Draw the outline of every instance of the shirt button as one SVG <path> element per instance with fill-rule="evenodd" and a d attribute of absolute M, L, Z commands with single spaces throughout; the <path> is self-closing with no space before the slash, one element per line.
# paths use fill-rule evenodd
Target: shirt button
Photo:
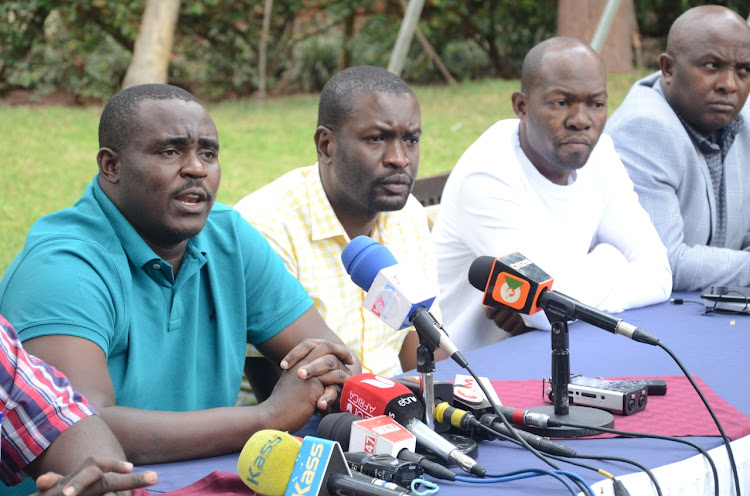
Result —
<path fill-rule="evenodd" d="M 160 264 L 156 263 L 154 265 L 153 263 L 153 268 L 159 270 L 161 268 Z"/>

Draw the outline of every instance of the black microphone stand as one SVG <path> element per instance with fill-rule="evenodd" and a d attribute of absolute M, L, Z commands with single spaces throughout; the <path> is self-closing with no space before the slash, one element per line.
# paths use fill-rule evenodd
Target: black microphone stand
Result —
<path fill-rule="evenodd" d="M 553 406 L 545 406 L 528 409 L 535 412 L 546 414 L 559 421 L 594 427 L 611 427 L 615 424 L 613 414 L 596 408 L 570 405 L 568 391 L 570 371 L 569 335 L 567 322 L 568 318 L 567 313 L 557 308 L 548 307 L 543 309 L 551 324 L 551 387 Z M 600 431 L 588 429 L 564 426 L 558 427 L 534 427 L 528 426 L 523 428 L 540 436 L 555 437 L 579 437 L 595 435 Z"/>
<path fill-rule="evenodd" d="M 420 391 L 424 400 L 424 404 L 426 405 L 424 422 L 429 428 L 434 430 L 435 426 L 434 413 L 435 398 L 434 393 L 434 380 L 433 373 L 435 370 L 435 365 L 434 354 L 435 346 L 430 340 L 423 337 L 423 333 L 418 333 L 420 343 L 417 349 L 417 370 L 420 374 Z"/>

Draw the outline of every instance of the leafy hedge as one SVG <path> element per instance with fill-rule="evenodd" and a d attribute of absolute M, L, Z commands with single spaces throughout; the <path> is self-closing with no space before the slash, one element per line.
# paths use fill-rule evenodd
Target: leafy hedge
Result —
<path fill-rule="evenodd" d="M 105 99 L 118 90 L 131 56 L 145 2 L 141 0 L 4 0 L 0 6 L 0 97 L 18 87 L 44 93 L 61 86 L 83 101 L 90 98 Z M 353 2 L 334 0 L 274 0 L 271 37 L 267 50 L 268 88 L 273 93 L 318 91 L 331 75 L 344 65 L 371 64 L 386 66 L 397 35 L 402 13 L 399 0 L 368 0 Z M 419 25 L 453 75 L 459 79 L 518 76 L 523 56 L 533 44 L 555 33 L 557 0 L 427 0 Z M 170 82 L 187 88 L 204 98 L 215 99 L 251 94 L 257 87 L 257 56 L 263 2 L 256 0 L 183 0 L 169 70 Z M 680 12 L 699 1 L 635 0 L 639 22 L 658 35 Z M 404 77 L 411 82 L 428 83 L 443 79 L 416 40 L 411 46 Z M 730 5 L 742 12 L 743 5 Z"/>

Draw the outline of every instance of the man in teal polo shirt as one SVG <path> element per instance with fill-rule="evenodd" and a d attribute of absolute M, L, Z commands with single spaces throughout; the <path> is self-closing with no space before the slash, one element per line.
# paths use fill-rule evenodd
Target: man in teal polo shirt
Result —
<path fill-rule="evenodd" d="M 98 174 L 74 206 L 39 219 L 31 229 L 25 245 L 0 282 L 0 311 L 14 322 L 27 350 L 63 371 L 110 425 L 132 461 L 141 464 L 196 458 L 238 451 L 255 431 L 266 428 L 294 431 L 302 427 L 315 411 L 334 403 L 346 377 L 361 370 L 356 359 L 322 320 L 302 286 L 288 272 L 264 238 L 232 209 L 214 202 L 220 180 L 218 135 L 213 120 L 192 94 L 169 85 L 143 85 L 124 90 L 113 97 L 102 112 L 99 129 Z M 285 370 L 270 399 L 255 407 L 233 407 L 241 381 L 246 343 L 252 343 Z"/>

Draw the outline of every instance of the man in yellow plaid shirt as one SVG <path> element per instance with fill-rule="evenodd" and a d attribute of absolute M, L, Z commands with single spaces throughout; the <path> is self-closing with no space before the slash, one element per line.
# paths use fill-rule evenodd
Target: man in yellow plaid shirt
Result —
<path fill-rule="evenodd" d="M 367 235 L 387 247 L 399 262 L 412 268 L 437 291 L 436 264 L 429 240 L 429 226 L 424 208 L 410 193 L 418 171 L 421 116 L 419 104 L 410 87 L 398 77 L 380 68 L 360 66 L 347 69 L 335 75 L 323 88 L 319 103 L 318 124 L 314 137 L 318 161 L 315 165 L 293 170 L 241 200 L 235 208 L 266 237 L 292 274 L 302 283 L 328 325 L 360 359 L 364 370 L 388 377 L 416 368 L 416 350 L 419 340 L 412 328 L 397 332 L 361 306 L 366 293 L 352 282 L 341 261 L 341 252 L 350 240 L 360 235 Z M 270 372 L 270 364 L 252 358 L 247 364 L 257 363 L 247 374 L 254 377 L 253 390 L 262 398 L 269 394 L 274 381 L 258 374 Z M 248 357 L 259 357 L 258 351 L 249 346 Z M 440 320 L 439 309 L 433 305 L 431 312 Z M 247 402 L 241 393 L 239 403 Z"/>

